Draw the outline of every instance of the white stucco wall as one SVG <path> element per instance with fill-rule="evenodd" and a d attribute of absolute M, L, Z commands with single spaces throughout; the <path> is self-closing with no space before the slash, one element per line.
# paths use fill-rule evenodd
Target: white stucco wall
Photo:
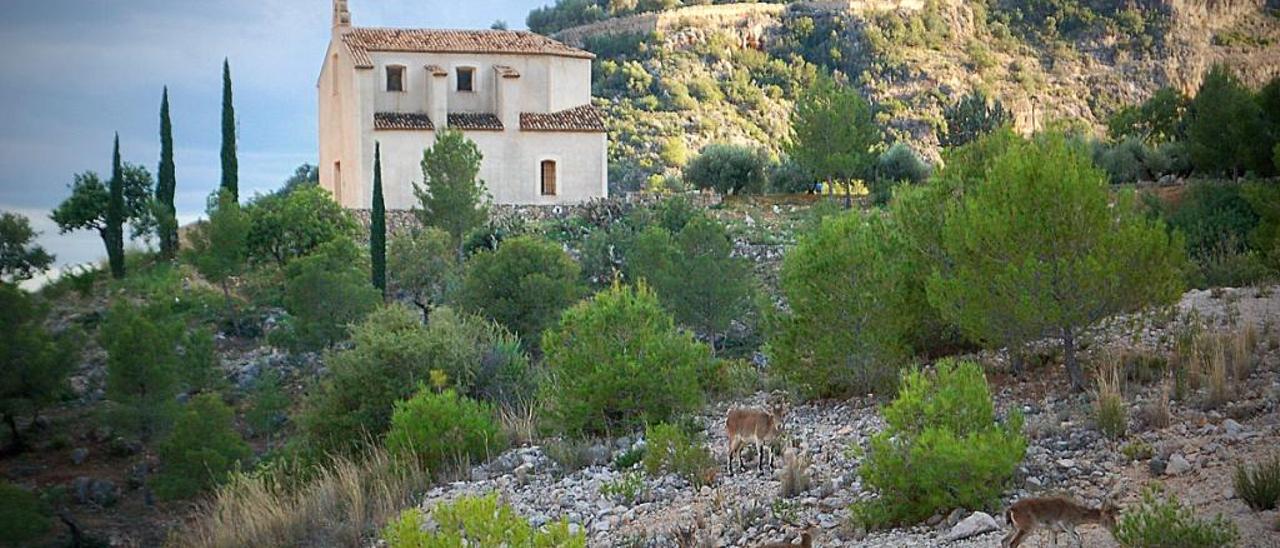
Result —
<path fill-rule="evenodd" d="M 433 110 L 428 87 L 434 78 L 424 67 L 435 64 L 448 70 L 445 98 L 447 112 L 491 112 L 504 120 L 504 131 L 464 131 L 465 135 L 476 143 L 483 156 L 480 174 L 496 204 L 567 204 L 607 195 L 606 134 L 581 132 L 524 132 L 518 128 L 518 112 L 553 112 L 591 103 L 591 60 L 548 55 L 371 52 L 374 69 L 356 69 L 339 39 L 332 41 L 318 82 L 321 186 L 332 191 L 340 204 L 352 208 L 370 207 L 374 142 L 381 142 L 384 193 L 388 209 L 406 209 L 414 206 L 413 183 L 421 183 L 421 152 L 435 141 L 435 132 L 426 130 L 373 130 L 374 112 L 430 113 L 437 129 L 447 124 L 439 115 L 440 104 Z M 540 195 L 540 162 L 545 159 L 557 161 L 557 195 Z M 386 92 L 386 66 L 404 66 L 405 92 Z M 456 91 L 456 68 L 462 66 L 475 67 L 472 93 Z M 506 65 L 518 71 L 519 79 L 504 79 L 495 74 L 493 65 Z M 507 85 L 503 99 L 514 103 L 498 111 L 498 85 Z M 341 185 L 337 184 L 334 172 L 335 161 L 341 163 Z"/>

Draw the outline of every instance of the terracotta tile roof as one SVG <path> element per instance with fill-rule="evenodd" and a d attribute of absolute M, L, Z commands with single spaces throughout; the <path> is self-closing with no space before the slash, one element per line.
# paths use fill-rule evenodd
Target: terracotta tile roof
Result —
<path fill-rule="evenodd" d="M 492 113 L 460 113 L 450 113 L 447 115 L 449 127 L 463 130 L 489 130 L 500 131 L 505 128 L 497 115 Z"/>
<path fill-rule="evenodd" d="M 597 108 L 591 105 L 583 105 L 578 107 L 549 113 L 533 113 L 525 112 L 520 114 L 520 128 L 524 131 L 562 131 L 585 132 L 605 132 L 602 114 Z"/>
<path fill-rule="evenodd" d="M 378 112 L 374 114 L 374 130 L 433 130 L 434 126 L 428 115 L 424 113 Z"/>
<path fill-rule="evenodd" d="M 592 53 L 566 45 L 550 38 L 527 31 L 406 29 L 390 28 L 365 28 L 355 27 L 341 37 L 353 57 L 356 68 L 373 68 L 370 51 L 449 53 L 503 53 L 552 55 L 586 59 L 595 58 Z"/>

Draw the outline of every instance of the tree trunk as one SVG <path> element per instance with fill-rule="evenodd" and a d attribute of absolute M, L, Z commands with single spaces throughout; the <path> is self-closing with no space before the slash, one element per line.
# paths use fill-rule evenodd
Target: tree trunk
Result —
<path fill-rule="evenodd" d="M 430 302 L 422 299 L 415 298 L 413 301 L 414 304 L 421 309 L 423 320 L 423 324 L 425 325 L 429 323 L 430 306 Z"/>
<path fill-rule="evenodd" d="M 11 413 L 5 413 L 4 419 L 11 431 L 12 442 L 8 450 L 14 454 L 19 453 L 24 449 L 25 444 L 18 427 L 16 423 L 15 415 Z"/>
<path fill-rule="evenodd" d="M 1081 391 L 1085 389 L 1085 381 L 1083 373 L 1078 362 L 1076 354 L 1075 333 L 1071 327 L 1064 327 L 1062 330 L 1062 344 L 1064 356 L 1064 361 L 1071 385 L 1072 391 Z"/>
<path fill-rule="evenodd" d="M 844 205 L 845 209 L 852 209 L 852 192 L 851 194 L 852 187 L 852 183 L 848 181 L 845 185 L 845 203 Z"/>

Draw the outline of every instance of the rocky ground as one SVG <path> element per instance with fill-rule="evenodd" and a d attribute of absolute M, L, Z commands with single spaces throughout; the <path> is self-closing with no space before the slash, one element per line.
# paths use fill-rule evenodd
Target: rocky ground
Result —
<path fill-rule="evenodd" d="M 698 416 L 723 473 L 710 485 L 696 489 L 675 475 L 651 478 L 638 471 L 614 469 L 612 459 L 643 440 L 624 438 L 600 442 L 590 450 L 598 464 L 567 473 L 538 446 L 516 448 L 470 471 L 470 478 L 438 486 L 425 494 L 422 509 L 463 494 L 497 494 L 536 524 L 563 517 L 588 531 L 591 546 L 672 546 L 691 530 L 699 546 L 741 546 L 795 539 L 804 527 L 815 526 L 817 546 L 998 546 L 1006 527 L 1002 514 L 958 509 L 915 527 L 866 533 L 850 526 L 848 506 L 869 495 L 857 475 L 862 447 L 882 426 L 873 398 L 807 403 L 789 410 L 785 428 L 809 462 L 810 488 L 794 498 L 782 497 L 775 471 L 723 474 L 727 450 L 722 421 L 729 407 L 764 405 L 764 393 L 744 399 L 717 403 Z M 1274 289 L 1249 288 L 1188 292 L 1175 311 L 1109 322 L 1093 334 L 1095 350 L 1127 345 L 1153 350 L 1173 346 L 1171 332 L 1194 320 L 1213 326 L 1252 324 L 1263 333 L 1257 348 L 1260 363 L 1247 380 L 1236 387 L 1234 402 L 1209 410 L 1194 397 L 1171 403 L 1172 421 L 1166 428 L 1148 428 L 1142 421 L 1142 407 L 1160 388 L 1132 382 L 1125 394 L 1132 406 L 1127 437 L 1117 441 L 1103 437 L 1092 423 L 1089 395 L 1065 393 L 1066 380 L 1060 366 L 1048 363 L 1017 377 L 999 371 L 1000 354 L 976 356 L 997 370 L 990 377 L 1000 413 L 1017 408 L 1027 417 L 1028 454 L 1003 502 L 1043 494 L 1066 494 L 1095 505 L 1112 495 L 1123 505 L 1136 501 L 1144 485 L 1157 481 L 1203 515 L 1222 513 L 1239 526 L 1243 546 L 1280 546 L 1276 511 L 1254 513 L 1232 492 L 1231 475 L 1237 463 L 1252 462 L 1275 453 L 1280 442 L 1280 418 L 1276 414 L 1280 388 L 1280 295 Z M 635 501 L 601 494 L 601 485 L 622 483 L 629 476 L 642 483 Z M 1101 528 L 1086 526 L 1080 529 L 1085 546 L 1115 546 L 1114 540 Z M 1034 536 L 1027 546 L 1049 545 L 1048 535 Z M 1149 455 L 1132 453 L 1139 446 L 1150 447 Z"/>

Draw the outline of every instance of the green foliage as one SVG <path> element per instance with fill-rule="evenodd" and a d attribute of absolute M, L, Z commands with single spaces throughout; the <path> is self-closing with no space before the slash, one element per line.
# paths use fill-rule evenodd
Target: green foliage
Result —
<path fill-rule="evenodd" d="M 123 201 L 122 210 L 118 216 L 109 215 L 113 200 L 110 185 L 102 181 L 96 173 L 88 171 L 74 175 L 74 182 L 70 185 L 71 195 L 53 210 L 51 217 L 59 227 L 59 233 L 66 233 L 78 230 L 94 230 L 99 233 L 108 252 L 109 258 L 117 256 L 123 268 L 123 229 L 116 230 L 115 218 L 119 220 L 119 224 L 128 223 L 131 227 L 131 234 L 135 237 L 144 236 L 153 225 L 152 180 L 150 173 L 143 167 L 127 163 L 121 163 L 117 166 L 113 164 L 113 180 L 118 180 Z M 119 245 L 115 245 L 116 233 L 120 234 Z M 118 161 L 118 153 L 112 157 Z"/>
<path fill-rule="evenodd" d="M 1180 140 L 1183 133 L 1183 119 L 1190 101 L 1182 92 L 1172 87 L 1163 87 L 1141 104 L 1124 107 L 1111 116 L 1107 123 L 1108 133 L 1111 139 L 1118 141 L 1128 138 L 1135 138 L 1148 144 L 1157 144 Z"/>
<path fill-rule="evenodd" d="M 1144 490 L 1141 503 L 1127 510 L 1120 518 L 1114 531 L 1114 537 L 1121 546 L 1136 548 L 1160 548 L 1164 547 L 1201 548 L 1232 546 L 1240 539 L 1236 525 L 1220 514 L 1211 519 L 1198 518 L 1195 509 L 1182 505 L 1173 494 L 1165 496 L 1162 489 L 1157 485 Z"/>
<path fill-rule="evenodd" d="M 461 255 L 463 236 L 471 230 L 482 225 L 488 219 L 489 199 L 484 183 L 477 178 L 482 156 L 475 144 L 458 131 L 446 130 L 438 135 L 434 144 L 424 151 L 422 161 L 423 185 L 415 184 L 414 193 L 419 202 L 419 208 L 415 212 L 423 226 L 437 227 L 450 234 Z"/>
<path fill-rule="evenodd" d="M 1154 203 L 1158 215 L 1167 222 L 1171 230 L 1175 230 L 1185 237 L 1187 252 L 1194 263 L 1194 271 L 1189 274 L 1189 282 L 1196 287 L 1245 285 L 1267 277 L 1275 266 L 1274 244 L 1275 226 L 1280 225 L 1280 209 L 1271 201 L 1278 195 L 1268 184 L 1254 183 L 1242 185 L 1233 183 L 1197 182 L 1188 186 L 1181 199 L 1173 204 Z M 1269 269 L 1265 261 L 1269 256 L 1273 262 Z"/>
<path fill-rule="evenodd" d="M 871 439 L 866 460 L 859 471 L 864 482 L 878 492 L 879 497 L 855 506 L 854 513 L 863 524 L 874 527 L 920 522 L 937 512 L 953 508 L 993 508 L 1025 453 L 1026 441 L 1021 432 L 1022 420 L 1020 415 L 1011 416 L 1003 425 L 997 424 L 989 389 L 980 366 L 972 362 L 948 360 L 937 362 L 934 372 L 912 371 L 904 376 L 897 398 L 882 410 L 888 427 Z"/>
<path fill-rule="evenodd" d="M 479 253 L 469 260 L 458 297 L 460 306 L 506 326 L 526 341 L 537 341 L 543 330 L 557 319 L 562 311 L 578 299 L 581 292 L 578 265 L 560 246 L 540 238 L 529 236 L 520 236 L 503 242 L 496 251 Z"/>
<path fill-rule="evenodd" d="M 221 147 L 220 151 L 221 165 L 221 176 L 220 189 L 229 192 L 233 200 L 238 201 L 238 171 L 236 123 L 234 108 L 231 78 L 228 60 L 224 58 L 223 75 L 221 122 Z"/>
<path fill-rule="evenodd" d="M 788 158 L 772 166 L 769 170 L 768 176 L 769 190 L 775 193 L 789 193 L 812 192 L 816 181 L 815 177 L 798 163 Z"/>
<path fill-rule="evenodd" d="M 178 357 L 176 349 L 184 326 L 168 317 L 153 318 L 124 301 L 120 300 L 112 307 L 99 331 L 100 344 L 108 351 L 106 397 L 115 406 L 108 418 L 115 427 L 134 433 L 146 441 L 167 426 L 171 419 L 174 399 L 178 389 L 177 363 Z"/>
<path fill-rule="evenodd" d="M 1105 171 L 1113 184 L 1135 183 L 1145 181 L 1155 181 L 1165 174 L 1179 172 L 1175 163 L 1176 159 L 1169 156 L 1169 151 L 1174 149 L 1169 142 L 1157 147 L 1146 144 L 1139 137 L 1129 136 L 1116 143 L 1108 145 L 1102 144 L 1095 145 L 1094 155 L 1097 165 Z"/>
<path fill-rule="evenodd" d="M 164 465 L 154 484 L 157 495 L 164 499 L 186 498 L 223 483 L 230 473 L 252 456 L 252 451 L 234 429 L 234 412 L 215 394 L 202 394 L 193 398 L 178 416 L 172 432 L 156 449 Z"/>
<path fill-rule="evenodd" d="M 615 480 L 607 482 L 601 484 L 599 491 L 601 495 L 609 499 L 618 500 L 625 504 L 633 504 L 646 491 L 643 476 L 639 471 L 626 474 Z"/>
<path fill-rule="evenodd" d="M 598 433 L 627 430 L 643 424 L 660 422 L 678 413 L 692 410 L 703 399 L 697 372 L 707 363 L 709 350 L 686 333 L 677 330 L 670 315 L 663 310 L 656 296 L 643 284 L 636 288 L 616 284 L 564 312 L 558 326 L 543 334 L 544 361 L 553 377 L 545 392 L 550 405 L 549 414 L 563 431 L 571 433 Z"/>
<path fill-rule="evenodd" d="M 1234 487 L 1236 494 L 1255 510 L 1261 511 L 1273 509 L 1280 505 L 1280 455 L 1258 463 L 1254 467 L 1249 467 L 1243 464 L 1237 465 L 1233 480 Z"/>
<path fill-rule="evenodd" d="M 440 229 L 428 227 L 408 234 L 396 236 L 391 239 L 388 251 L 388 276 L 389 288 L 393 295 L 407 294 L 419 306 L 425 309 L 432 305 L 445 302 L 449 291 L 457 282 L 456 252 L 452 247 L 449 235 Z"/>
<path fill-rule="evenodd" d="M 645 437 L 646 449 L 643 460 L 644 466 L 648 474 L 655 476 L 663 472 L 674 473 L 687 481 L 696 488 L 711 483 L 717 470 L 717 466 L 713 456 L 697 437 L 687 432 L 675 424 L 662 423 L 646 427 Z"/>
<path fill-rule="evenodd" d="M 6 481 L 0 480 L 0 538 L 0 542 L 6 545 L 21 546 L 33 542 L 49 531 L 52 525 L 49 509 L 37 495 Z"/>
<path fill-rule="evenodd" d="M 749 264 L 744 259 L 732 256 L 733 245 L 722 223 L 700 214 L 691 220 L 677 233 L 673 234 L 658 226 L 652 226 L 637 236 L 630 251 L 626 272 L 631 280 L 645 280 L 655 291 L 665 307 L 673 314 L 678 323 L 710 337 L 714 344 L 715 337 L 727 331 L 732 321 L 743 317 L 751 305 L 753 282 Z"/>
<path fill-rule="evenodd" d="M 918 183 L 925 181 L 931 175 L 932 167 L 909 145 L 900 141 L 894 143 L 879 156 L 876 178 L 871 188 L 873 201 L 879 205 L 885 204 L 890 200 L 892 188 L 899 182 Z"/>
<path fill-rule="evenodd" d="M 258 435 L 264 434 L 269 435 L 273 434 L 280 426 L 280 419 L 287 411 L 291 402 L 290 398 L 283 390 L 279 373 L 274 369 L 268 369 L 260 373 L 249 396 L 249 407 L 245 413 L 245 422 L 251 427 L 253 432 Z"/>
<path fill-rule="evenodd" d="M 1266 137 L 1266 123 L 1261 109 L 1250 91 L 1223 65 L 1215 65 L 1206 75 L 1197 94 L 1188 107 L 1185 119 L 1187 139 L 1193 161 L 1198 171 L 1209 174 L 1240 175 L 1250 171 L 1260 174 L 1268 174 L 1272 171 L 1269 160 L 1271 140 Z"/>
<path fill-rule="evenodd" d="M 203 328 L 188 329 L 181 343 L 182 352 L 179 364 L 179 376 L 182 383 L 188 390 L 196 392 L 209 392 L 218 390 L 225 385 L 225 377 L 221 369 L 215 350 L 213 332 Z"/>
<path fill-rule="evenodd" d="M 9 284 L 0 284 L 0 330 L 0 415 L 10 430 L 12 449 L 22 449 L 24 444 L 17 425 L 17 418 L 21 416 L 35 417 L 42 407 L 55 401 L 63 389 L 71 367 L 75 345 L 52 336 L 43 326 L 45 312 L 30 295 Z"/>
<path fill-rule="evenodd" d="M 192 231 L 190 247 L 185 254 L 189 262 L 193 264 L 203 277 L 222 288 L 228 313 L 235 323 L 234 307 L 229 284 L 230 278 L 237 275 L 243 270 L 248 251 L 247 240 L 251 226 L 249 220 L 229 190 L 222 190 L 215 196 L 211 196 L 208 211 L 209 220 Z"/>
<path fill-rule="evenodd" d="M 441 371 L 460 393 L 476 396 L 489 396 L 499 402 L 529 394 L 527 362 L 523 355 L 511 350 L 519 344 L 511 334 L 484 320 L 445 308 L 434 309 L 429 325 L 423 325 L 420 316 L 411 309 L 399 304 L 381 306 L 352 329 L 352 347 L 327 355 L 326 363 L 331 375 L 305 399 L 299 422 L 309 444 L 320 450 L 348 451 L 363 446 L 366 436 L 379 436 L 389 428 L 393 403 L 410 397 L 418 384 L 430 380 L 432 371 Z"/>
<path fill-rule="evenodd" d="M 845 396 L 889 389 L 897 375 L 897 367 L 907 358 L 906 333 L 911 327 L 913 309 L 904 306 L 903 263 L 896 252 L 903 245 L 892 221 L 882 216 L 851 213 L 825 218 L 816 232 L 803 236 L 797 246 L 785 256 L 780 275 L 781 288 L 791 309 L 775 316 L 767 348 L 773 372 L 809 397 Z"/>
<path fill-rule="evenodd" d="M 979 90 L 967 95 L 955 103 L 944 107 L 943 114 L 946 130 L 940 137 L 939 141 L 944 146 L 951 147 L 964 145 L 982 136 L 1012 123 L 1012 115 L 999 100 L 990 98 L 983 91 Z"/>
<path fill-rule="evenodd" d="M 16 213 L 0 212 L 0 283 L 16 283 L 30 279 L 34 276 L 47 270 L 54 260 L 54 256 L 50 254 L 41 246 L 33 243 L 37 233 L 33 231 L 27 218 Z"/>
<path fill-rule="evenodd" d="M 1092 164 L 1084 148 L 1055 133 L 1016 143 L 992 160 L 981 182 L 966 192 L 961 203 L 948 211 L 942 231 L 943 250 L 954 262 L 952 271 L 936 272 L 928 284 L 929 301 L 973 339 L 995 346 L 1013 346 L 1048 335 L 1061 339 L 1072 387 L 1083 390 L 1084 378 L 1075 357 L 1075 339 L 1083 328 L 1114 314 L 1174 300 L 1181 294 L 1183 255 L 1179 239 L 1168 235 L 1161 224 L 1142 217 L 1130 192 L 1113 197 L 1108 193 L 1106 176 Z"/>
<path fill-rule="evenodd" d="M 176 190 L 176 177 L 173 153 L 173 140 L 167 86 L 163 89 L 160 113 L 160 128 L 161 150 L 154 197 L 161 257 L 168 259 L 176 258 L 179 246 L 178 227 L 174 202 Z"/>
<path fill-rule="evenodd" d="M 1249 235 L 1249 242 L 1252 248 L 1268 258 L 1269 267 L 1272 271 L 1280 272 L 1280 186 L 1258 182 L 1246 184 L 1242 190 L 1245 198 L 1260 219 Z"/>
<path fill-rule="evenodd" d="M 594 0 L 557 0 L 554 6 L 546 6 L 533 9 L 526 18 L 526 26 L 533 32 L 546 35 L 570 27 L 598 21 L 608 17 L 608 13 Z"/>
<path fill-rule="evenodd" d="M 112 175 L 108 185 L 108 195 L 105 214 L 105 240 L 110 268 L 113 278 L 119 279 L 125 277 L 124 246 L 125 241 L 123 229 L 125 218 L 124 185 L 119 147 L 119 138 L 117 133 L 114 140 L 113 153 Z"/>
<path fill-rule="evenodd" d="M 686 180 L 700 188 L 712 188 L 723 194 L 757 194 L 764 191 L 766 162 L 760 151 L 744 146 L 718 143 L 706 146 L 700 152 L 684 169 L 683 175 Z"/>
<path fill-rule="evenodd" d="M 251 226 L 247 235 L 249 258 L 255 262 L 273 261 L 281 267 L 287 266 L 294 259 L 312 254 L 322 245 L 334 240 L 355 237 L 357 233 L 357 224 L 350 214 L 337 203 L 327 191 L 315 185 L 302 185 L 291 188 L 286 185 L 285 189 L 275 193 L 255 197 L 244 209 Z"/>
<path fill-rule="evenodd" d="M 500 546 L 546 548 L 586 548 L 585 532 L 571 533 L 567 519 L 550 523 L 538 529 L 533 528 L 525 518 L 519 515 L 507 504 L 498 502 L 497 494 L 485 497 L 463 496 L 446 503 L 438 503 L 430 512 L 435 528 L 428 530 L 425 526 L 423 514 L 417 509 L 412 508 L 401 513 L 400 518 L 387 526 L 383 532 L 383 538 L 391 548 L 450 548 L 462 546 Z"/>
<path fill-rule="evenodd" d="M 290 315 L 290 346 L 303 349 L 323 349 L 345 338 L 348 324 L 358 321 L 381 301 L 378 290 L 369 283 L 367 256 L 350 240 L 342 237 L 321 245 L 314 254 L 294 260 L 286 269 L 285 296 L 285 307 Z"/>
<path fill-rule="evenodd" d="M 385 298 L 387 289 L 386 268 L 386 243 L 387 233 L 385 204 L 383 195 L 380 153 L 380 144 L 375 142 L 375 161 L 370 233 L 371 282 L 382 294 Z"/>
<path fill-rule="evenodd" d="M 386 441 L 388 450 L 407 455 L 415 455 L 421 464 L 431 471 L 449 465 L 461 465 L 499 453 L 506 447 L 506 439 L 494 420 L 494 411 L 491 406 L 459 395 L 452 389 L 437 393 L 420 384 L 418 393 L 409 399 L 396 403 Z"/>
<path fill-rule="evenodd" d="M 791 116 L 792 134 L 784 147 L 789 156 L 818 178 L 829 181 L 868 177 L 877 160 L 874 149 L 880 145 L 882 138 L 880 130 L 875 124 L 871 107 L 855 88 L 838 84 L 829 78 L 821 77 L 798 98 Z"/>

